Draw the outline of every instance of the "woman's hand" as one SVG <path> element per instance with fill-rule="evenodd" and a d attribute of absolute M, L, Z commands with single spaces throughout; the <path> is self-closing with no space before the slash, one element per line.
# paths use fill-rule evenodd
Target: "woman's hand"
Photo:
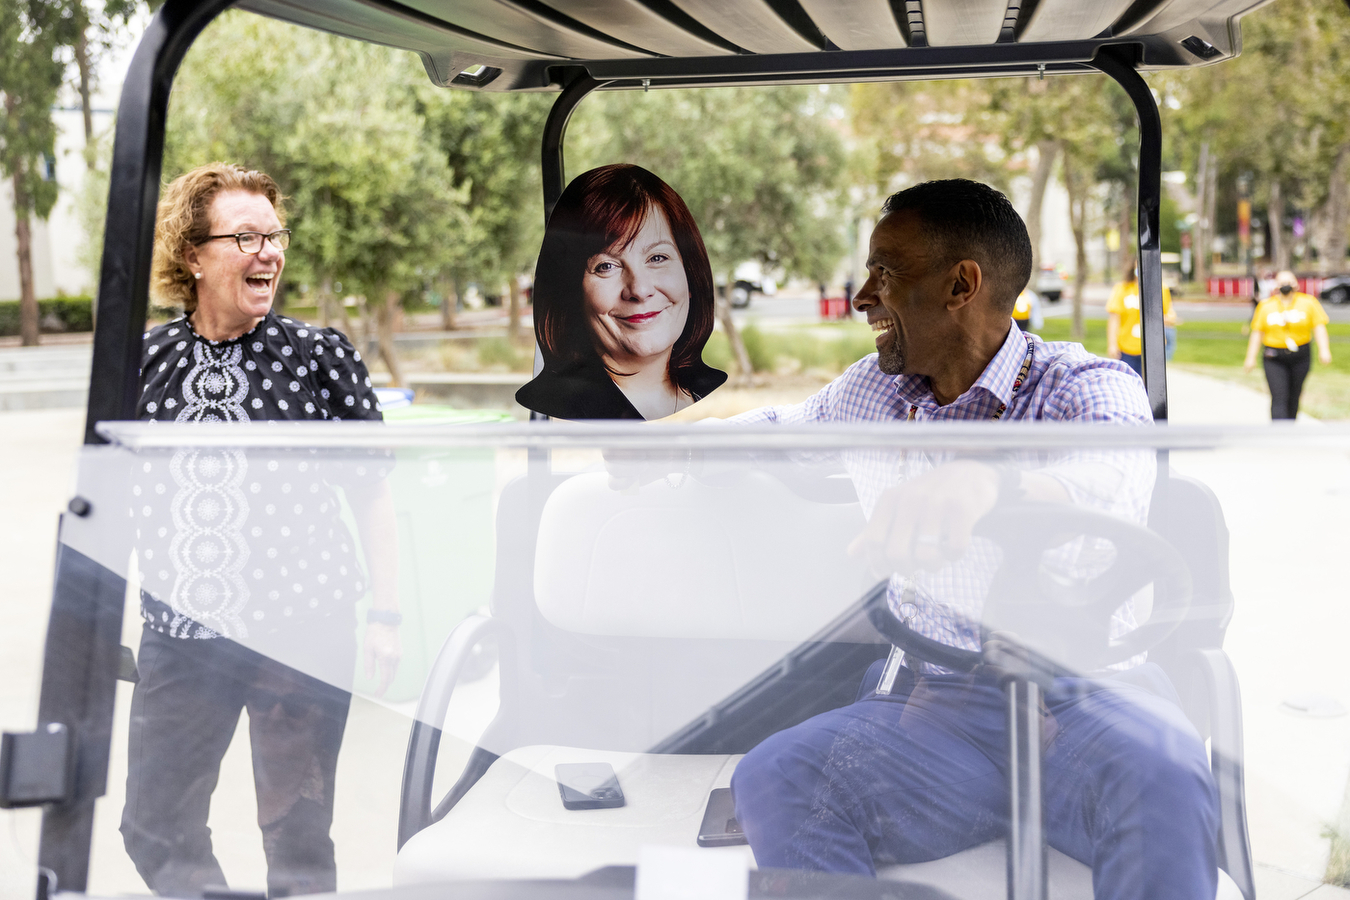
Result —
<path fill-rule="evenodd" d="M 1330 365 L 1332 359 L 1327 328 L 1323 323 L 1315 327 L 1314 332 L 1314 338 L 1318 348 L 1319 354 L 1319 362 L 1323 365 Z"/>
<path fill-rule="evenodd" d="M 1252 328 L 1250 336 L 1246 356 L 1244 362 L 1244 371 L 1249 373 L 1255 368 L 1258 351 L 1262 348 L 1263 332 L 1259 329 Z"/>
<path fill-rule="evenodd" d="M 367 678 L 379 677 L 374 697 L 382 697 L 386 693 L 396 674 L 401 656 L 401 642 L 397 626 L 373 622 L 366 625 L 363 652 L 365 674 Z"/>

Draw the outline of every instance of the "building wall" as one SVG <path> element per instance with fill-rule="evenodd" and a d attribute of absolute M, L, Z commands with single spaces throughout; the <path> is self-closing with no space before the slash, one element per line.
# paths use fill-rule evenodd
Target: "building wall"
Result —
<path fill-rule="evenodd" d="M 57 110 L 53 113 L 58 129 L 56 148 L 56 177 L 60 190 L 56 206 L 47 220 L 32 219 L 34 280 L 37 297 L 46 298 L 62 293 L 69 295 L 91 294 L 97 277 L 80 262 L 81 251 L 87 239 L 76 211 L 77 203 L 87 170 L 83 153 L 84 143 L 82 115 L 78 108 Z M 17 300 L 20 295 L 16 226 L 12 187 L 9 178 L 0 183 L 0 300 Z M 96 133 L 111 126 L 112 113 L 98 110 L 93 118 Z"/>

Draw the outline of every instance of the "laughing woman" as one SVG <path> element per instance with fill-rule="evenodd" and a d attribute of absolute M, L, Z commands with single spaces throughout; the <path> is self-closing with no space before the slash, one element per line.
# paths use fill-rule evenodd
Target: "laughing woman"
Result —
<path fill-rule="evenodd" d="M 227 881 L 213 852 L 208 817 L 219 771 L 242 711 L 248 712 L 258 817 L 268 864 L 268 896 L 334 891 L 337 874 L 330 829 L 337 756 L 345 726 L 357 653 L 355 604 L 369 589 L 373 595 L 363 646 L 368 673 L 378 669 L 382 691 L 392 677 L 399 657 L 395 524 L 385 457 L 346 461 L 300 448 L 285 452 L 185 445 L 162 457 L 150 455 L 135 475 L 133 516 L 144 623 L 132 702 L 126 799 L 121 828 L 128 853 L 148 885 L 159 895 L 189 897 Z M 179 423 L 383 418 L 367 372 L 356 349 L 338 331 L 311 327 L 272 311 L 290 240 L 279 189 L 269 175 L 217 162 L 188 172 L 168 186 L 160 203 L 152 275 L 158 295 L 183 304 L 187 314 L 149 331 L 144 340 L 138 419 Z M 352 509 L 365 554 L 359 554 L 341 515 L 339 489 Z"/>
<path fill-rule="evenodd" d="M 549 221 L 536 270 L 534 302 L 536 336 L 544 361 L 544 371 L 517 392 L 517 400 L 528 409 L 562 419 L 658 419 L 691 405 L 725 382 L 727 375 L 704 364 L 700 355 L 714 325 L 713 279 L 707 253 L 692 216 L 680 196 L 654 174 L 637 166 L 620 164 L 593 169 L 576 178 L 563 193 Z"/>

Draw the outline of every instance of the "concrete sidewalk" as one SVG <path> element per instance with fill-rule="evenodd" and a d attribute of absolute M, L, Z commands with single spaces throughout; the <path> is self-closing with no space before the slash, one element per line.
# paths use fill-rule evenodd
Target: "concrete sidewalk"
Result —
<path fill-rule="evenodd" d="M 1274 573 L 1260 549 L 1265 537 L 1248 525 L 1260 512 L 1246 498 L 1251 460 L 1198 460 L 1195 473 L 1219 492 L 1236 533 L 1232 559 L 1234 586 L 1247 613 L 1230 630 L 1228 648 L 1242 672 L 1279 673 L 1244 683 L 1253 843 L 1259 863 L 1261 900 L 1350 899 L 1350 892 L 1318 885 L 1327 843 L 1317 835 L 1344 790 L 1350 726 L 1346 716 L 1320 721 L 1296 719 L 1278 709 L 1280 699 L 1293 689 L 1309 687 L 1334 695 L 1350 706 L 1350 686 L 1324 669 L 1340 665 L 1330 647 L 1350 626 L 1340 592 L 1319 583 L 1294 590 Z M 57 517 L 69 498 L 84 422 L 81 408 L 0 413 L 0 552 L 7 587 L 0 608 L 0 729 L 25 730 L 33 728 L 54 559 Z M 1245 388 L 1175 369 L 1168 374 L 1174 424 L 1268 422 L 1268 397 Z M 0 900 L 27 900 L 32 896 L 39 814 L 34 811 L 0 811 Z M 116 831 L 122 785 L 115 783 L 100 807 L 96 836 L 94 885 L 105 891 L 145 892 L 127 862 Z M 373 792 L 396 794 L 406 722 L 380 708 L 354 708 L 349 734 L 381 742 L 380 759 L 388 758 L 390 772 L 366 773 Z M 1350 475 L 1327 490 L 1341 493 L 1311 504 L 1320 552 L 1332 554 L 1344 528 L 1336 511 L 1350 485 Z M 1300 619 L 1267 617 L 1268 602 L 1290 602 L 1301 601 Z M 257 834 L 249 822 L 252 798 L 243 796 L 228 815 L 242 817 L 242 831 Z M 246 768 L 221 782 L 250 783 Z M 350 889 L 367 878 L 352 879 L 348 869 L 341 887 Z M 387 879 L 387 869 L 371 869 L 370 880 Z M 342 859 L 350 847 L 335 828 Z M 232 753 L 230 765 L 247 765 L 247 757 Z M 1287 634 L 1296 626 L 1313 631 Z M 1329 807 L 1324 792 L 1336 795 Z"/>

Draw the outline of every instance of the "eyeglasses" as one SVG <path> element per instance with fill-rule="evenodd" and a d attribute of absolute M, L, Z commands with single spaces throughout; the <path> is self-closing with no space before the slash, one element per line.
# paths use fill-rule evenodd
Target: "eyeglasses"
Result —
<path fill-rule="evenodd" d="M 288 228 L 268 234 L 254 231 L 249 231 L 232 234 L 214 235 L 208 235 L 203 242 L 211 240 L 224 239 L 234 239 L 240 251 L 247 254 L 259 254 L 264 247 L 264 240 L 270 241 L 275 247 L 283 251 L 289 248 L 291 232 Z"/>

